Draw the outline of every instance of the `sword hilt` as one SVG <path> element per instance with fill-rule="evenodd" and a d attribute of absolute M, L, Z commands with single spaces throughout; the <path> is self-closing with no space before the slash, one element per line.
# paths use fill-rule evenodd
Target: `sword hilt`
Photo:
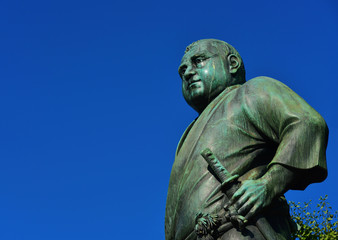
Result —
<path fill-rule="evenodd" d="M 207 148 L 200 152 L 203 157 L 214 172 L 217 178 L 221 179 L 221 184 L 229 200 L 241 183 L 236 179 L 240 178 L 238 174 L 233 175 L 224 168 L 222 164 L 212 152 L 209 148 Z M 257 227 L 264 237 L 268 240 L 272 240 L 279 239 L 275 231 L 265 217 L 261 215 L 254 218 Z M 244 217 L 238 214 L 236 210 L 232 206 L 223 208 L 226 210 L 225 219 L 238 226 L 240 230 L 244 228 L 249 221 Z M 226 229 L 226 225 L 221 225 L 218 230 L 222 231 L 222 226 Z"/>
<path fill-rule="evenodd" d="M 225 193 L 228 197 L 230 199 L 235 192 L 239 187 L 240 183 L 236 180 L 239 178 L 239 174 L 232 175 L 222 164 L 209 148 L 207 148 L 200 152 L 201 154 L 208 164 L 213 171 L 217 178 L 221 181 L 221 185 Z M 226 214 L 225 215 L 225 219 L 232 222 L 236 226 L 240 229 L 240 230 L 244 228 L 248 221 L 242 216 L 238 214 L 236 210 L 232 207 L 225 207 Z"/>
<path fill-rule="evenodd" d="M 239 175 L 237 174 L 233 175 L 226 170 L 221 163 L 209 148 L 206 148 L 200 153 L 214 172 L 216 176 L 220 179 L 222 187 L 226 187 L 227 186 L 234 181 L 238 179 Z"/>

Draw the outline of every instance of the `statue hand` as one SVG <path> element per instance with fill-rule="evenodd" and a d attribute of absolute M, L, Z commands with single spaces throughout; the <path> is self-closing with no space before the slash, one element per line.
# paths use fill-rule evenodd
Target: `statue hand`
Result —
<path fill-rule="evenodd" d="M 265 179 L 261 178 L 256 180 L 249 180 L 243 181 L 242 185 L 234 194 L 230 200 L 228 206 L 229 208 L 232 207 L 237 210 L 238 214 L 242 215 L 248 220 L 255 215 L 260 211 L 267 206 L 269 206 L 272 200 L 275 196 L 273 189 L 270 182 Z"/>
<path fill-rule="evenodd" d="M 248 220 L 258 213 L 264 208 L 270 205 L 272 201 L 275 197 L 280 195 L 286 192 L 297 178 L 295 172 L 290 169 L 279 164 L 274 164 L 270 168 L 265 175 L 260 178 L 256 180 L 249 180 L 243 181 L 241 186 L 234 194 L 230 200 L 228 204 L 228 208 L 232 208 Z"/>

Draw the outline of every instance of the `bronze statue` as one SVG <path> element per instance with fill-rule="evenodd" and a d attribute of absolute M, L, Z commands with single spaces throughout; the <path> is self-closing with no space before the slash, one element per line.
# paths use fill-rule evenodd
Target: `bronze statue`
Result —
<path fill-rule="evenodd" d="M 311 183 L 323 181 L 327 177 L 326 158 L 325 154 L 328 136 L 328 128 L 323 118 L 297 94 L 279 81 L 266 77 L 259 77 L 246 81 L 243 61 L 238 53 L 230 44 L 214 39 L 204 39 L 193 43 L 187 47 L 179 68 L 179 73 L 182 79 L 182 90 L 186 102 L 200 114 L 188 127 L 178 145 L 170 179 L 166 206 L 165 227 L 166 240 L 215 239 L 263 239 L 270 240 L 289 239 L 294 225 L 290 218 L 288 205 L 283 194 L 290 189 L 304 190 Z"/>

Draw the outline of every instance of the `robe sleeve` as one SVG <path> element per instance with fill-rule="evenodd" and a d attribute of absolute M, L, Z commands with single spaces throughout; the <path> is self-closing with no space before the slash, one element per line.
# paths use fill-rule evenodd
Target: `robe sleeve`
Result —
<path fill-rule="evenodd" d="M 285 85 L 278 81 L 267 77 L 259 77 L 249 81 L 243 85 L 243 110 L 255 130 L 261 134 L 268 144 L 276 145 L 276 151 L 274 156 L 268 167 L 274 164 L 280 164 L 292 170 L 297 176 L 297 181 L 292 184 L 291 189 L 303 190 L 311 183 L 323 181 L 327 176 L 326 151 L 328 136 L 328 128 L 324 120 L 318 112 L 317 112 L 298 95 Z"/>

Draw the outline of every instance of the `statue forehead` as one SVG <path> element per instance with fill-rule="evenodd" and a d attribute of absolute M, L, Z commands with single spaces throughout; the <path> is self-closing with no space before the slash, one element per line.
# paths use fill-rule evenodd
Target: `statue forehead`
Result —
<path fill-rule="evenodd" d="M 193 46 L 189 46 L 189 50 L 186 52 L 182 58 L 181 63 L 182 63 L 192 57 L 199 54 L 203 53 L 207 54 L 206 53 L 216 54 L 220 53 L 220 50 L 217 48 L 219 47 L 217 43 L 211 40 L 201 40 L 191 45 Z"/>

